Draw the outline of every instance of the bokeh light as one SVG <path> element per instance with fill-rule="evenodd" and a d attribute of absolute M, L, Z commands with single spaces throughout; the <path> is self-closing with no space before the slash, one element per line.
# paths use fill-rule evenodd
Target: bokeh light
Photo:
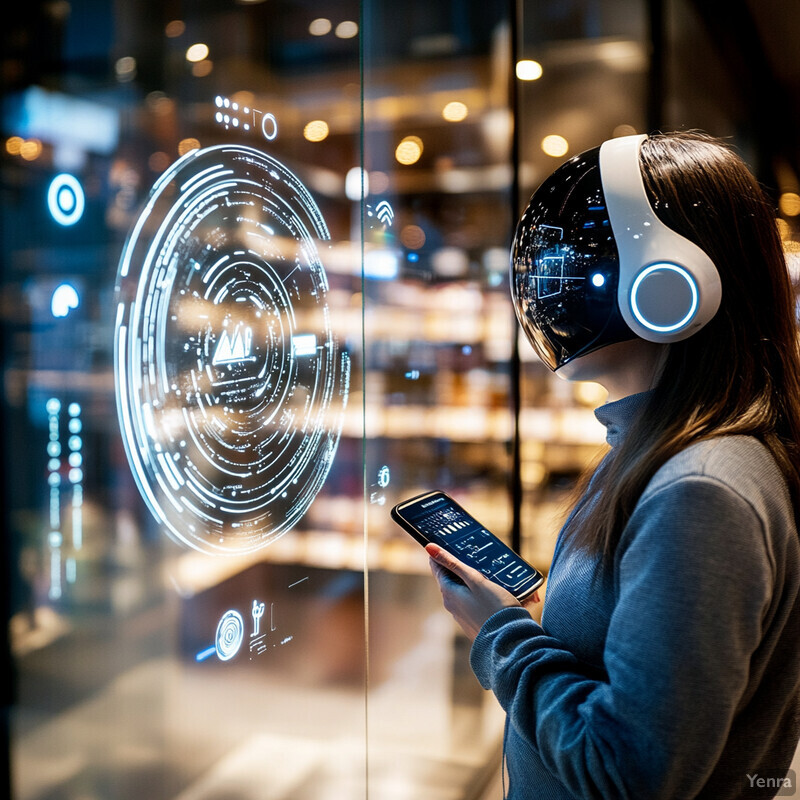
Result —
<path fill-rule="evenodd" d="M 209 54 L 209 49 L 207 45 L 203 43 L 195 43 L 188 48 L 186 52 L 186 60 L 195 63 L 203 60 L 207 58 Z"/>
<path fill-rule="evenodd" d="M 171 163 L 171 160 L 167 153 L 160 151 L 156 151 L 149 156 L 148 165 L 151 170 L 156 173 L 160 173 L 166 170 Z"/>
<path fill-rule="evenodd" d="M 30 139 L 24 141 L 20 147 L 19 155 L 26 161 L 34 161 L 42 154 L 42 143 L 37 139 Z"/>
<path fill-rule="evenodd" d="M 785 216 L 792 217 L 800 215 L 800 195 L 795 192 L 783 192 L 779 199 L 779 208 L 781 213 Z"/>
<path fill-rule="evenodd" d="M 332 27 L 331 21 L 326 18 L 317 18 L 311 22 L 308 29 L 310 34 L 316 36 L 322 36 L 327 34 L 331 31 Z"/>
<path fill-rule="evenodd" d="M 340 23 L 336 26 L 335 34 L 338 38 L 347 39 L 355 37 L 358 33 L 358 25 L 356 22 L 347 20 Z"/>
<path fill-rule="evenodd" d="M 525 81 L 531 81 L 538 80 L 543 75 L 543 69 L 541 64 L 534 60 L 525 59 L 517 62 L 516 67 L 516 75 L 518 79 Z"/>
<path fill-rule="evenodd" d="M 10 136 L 6 142 L 6 151 L 11 155 L 19 155 L 22 147 L 25 141 L 22 137 L 16 136 Z"/>
<path fill-rule="evenodd" d="M 541 147 L 544 153 L 552 157 L 560 157 L 566 154 L 569 149 L 569 143 L 563 136 L 552 134 L 547 136 L 542 140 Z"/>
<path fill-rule="evenodd" d="M 627 136 L 631 135 L 635 135 L 637 132 L 634 126 L 627 124 L 620 124 L 613 129 L 612 135 L 614 138 Z"/>
<path fill-rule="evenodd" d="M 379 171 L 374 171 L 369 173 L 369 183 L 372 194 L 381 194 L 389 190 L 390 184 L 389 176 L 385 172 Z"/>
<path fill-rule="evenodd" d="M 186 26 L 182 20 L 177 19 L 169 22 L 165 27 L 165 35 L 169 38 L 176 38 L 181 36 L 185 31 Z"/>
<path fill-rule="evenodd" d="M 178 153 L 182 156 L 193 150 L 201 149 L 200 141 L 195 138 L 189 137 L 191 138 L 186 138 L 180 141 L 178 145 Z"/>
<path fill-rule="evenodd" d="M 463 121 L 468 116 L 468 108 L 463 102 L 457 101 L 451 101 L 445 105 L 442 111 L 442 116 L 446 121 L 453 122 Z"/>
<path fill-rule="evenodd" d="M 131 56 L 125 56 L 118 59 L 115 63 L 115 73 L 119 82 L 125 82 L 133 80 L 136 75 L 137 63 L 135 58 Z"/>
<path fill-rule="evenodd" d="M 311 142 L 319 142 L 324 140 L 329 134 L 329 127 L 326 121 L 320 120 L 312 120 L 305 125 L 303 132 L 304 138 Z"/>
<path fill-rule="evenodd" d="M 407 248 L 411 250 L 417 250 L 423 247 L 426 241 L 426 236 L 424 231 L 419 225 L 406 225 L 401 229 L 400 236 L 401 243 Z"/>
<path fill-rule="evenodd" d="M 407 165 L 411 165 L 417 162 L 421 156 L 424 148 L 422 140 L 418 137 L 413 135 L 404 137 L 398 145 L 395 152 L 395 158 L 400 164 Z"/>
<path fill-rule="evenodd" d="M 209 59 L 204 59 L 204 60 L 197 62 L 192 65 L 192 74 L 196 77 L 204 77 L 210 74 L 213 69 L 213 62 Z"/>

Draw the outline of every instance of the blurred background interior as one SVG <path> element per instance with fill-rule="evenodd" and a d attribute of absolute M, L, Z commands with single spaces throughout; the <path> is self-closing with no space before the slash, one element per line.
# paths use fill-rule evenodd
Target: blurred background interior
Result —
<path fill-rule="evenodd" d="M 780 0 L 729 0 L 722 15 L 701 0 L 405 0 L 125 0 L 33 0 L 6 6 L 3 17 L 1 224 L 3 610 L 6 616 L 3 754 L 13 800 L 189 800 L 468 799 L 498 796 L 502 715 L 468 670 L 468 645 L 443 611 L 422 550 L 389 519 L 392 504 L 432 487 L 444 488 L 546 574 L 558 527 L 578 474 L 603 450 L 604 431 L 591 413 L 605 395 L 597 384 L 568 384 L 552 376 L 519 339 L 508 291 L 508 251 L 518 213 L 540 181 L 565 159 L 614 136 L 659 130 L 702 129 L 732 142 L 773 198 L 794 281 L 800 277 L 800 5 Z M 297 174 L 317 203 L 332 235 L 321 255 L 329 283 L 330 323 L 351 364 L 349 397 L 337 454 L 324 486 L 298 524 L 268 547 L 243 555 L 207 556 L 168 539 L 143 503 L 128 465 L 117 419 L 114 374 L 115 281 L 122 248 L 155 181 L 184 153 L 225 142 L 259 147 Z M 264 647 L 223 661 L 213 650 L 218 623 L 230 609 L 248 617 L 253 603 L 263 603 Z M 234 104 L 259 124 L 232 123 Z"/>

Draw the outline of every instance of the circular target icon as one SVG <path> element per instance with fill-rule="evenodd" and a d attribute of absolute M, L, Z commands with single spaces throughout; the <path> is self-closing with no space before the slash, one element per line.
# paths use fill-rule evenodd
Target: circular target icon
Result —
<path fill-rule="evenodd" d="M 136 481 L 148 507 L 174 538 L 200 551 L 211 553 L 248 552 L 269 544 L 296 524 L 323 485 L 336 451 L 348 389 L 349 359 L 338 348 L 330 320 L 327 279 L 318 246 L 331 237 L 315 201 L 294 174 L 272 157 L 250 147 L 225 145 L 194 151 L 183 157 L 157 181 L 124 249 L 118 274 L 115 337 L 115 370 L 118 410 L 126 450 Z"/>
<path fill-rule="evenodd" d="M 62 226 L 72 226 L 82 217 L 85 206 L 85 197 L 83 189 L 79 181 L 70 174 L 63 173 L 56 176 L 49 185 L 47 198 L 48 207 L 53 218 Z"/>
<path fill-rule="evenodd" d="M 215 639 L 215 647 L 218 658 L 223 661 L 230 660 L 238 653 L 244 637 L 244 622 L 242 617 L 236 610 L 229 610 L 223 615 L 218 624 Z"/>

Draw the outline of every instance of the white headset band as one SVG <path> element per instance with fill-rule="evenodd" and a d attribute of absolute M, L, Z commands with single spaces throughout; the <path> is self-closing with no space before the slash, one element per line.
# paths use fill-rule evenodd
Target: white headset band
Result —
<path fill-rule="evenodd" d="M 721 292 L 719 276 L 714 264 L 702 249 L 661 222 L 651 207 L 645 188 L 640 163 L 640 148 L 647 135 L 635 135 L 607 140 L 600 148 L 600 173 L 609 218 L 619 255 L 618 303 L 621 314 L 630 328 L 640 337 L 650 341 L 669 342 L 687 338 L 711 319 L 719 307 Z M 692 288 L 692 314 L 678 314 L 675 324 L 649 324 L 639 311 L 633 289 L 640 275 L 655 265 L 662 265 L 680 278 L 676 279 Z M 670 297 L 666 295 L 663 302 L 668 305 Z"/>

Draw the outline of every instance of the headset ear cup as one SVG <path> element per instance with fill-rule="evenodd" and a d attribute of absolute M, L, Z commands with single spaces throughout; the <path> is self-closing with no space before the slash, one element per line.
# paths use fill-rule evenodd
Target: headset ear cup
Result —
<path fill-rule="evenodd" d="M 696 317 L 699 306 L 699 293 L 696 281 L 687 270 L 676 264 L 659 263 L 651 265 L 640 271 L 633 283 L 630 293 L 630 304 L 633 315 L 641 324 L 655 332 L 666 333 L 685 328 Z"/>
<path fill-rule="evenodd" d="M 639 155 L 642 142 L 648 137 L 640 135 L 607 140 L 600 148 L 601 180 L 611 227 L 617 247 L 619 260 L 618 307 L 627 325 L 636 335 L 649 341 L 668 343 L 688 338 L 710 321 L 718 310 L 721 299 L 721 280 L 715 265 L 701 248 L 661 222 L 650 205 L 642 175 Z"/>

